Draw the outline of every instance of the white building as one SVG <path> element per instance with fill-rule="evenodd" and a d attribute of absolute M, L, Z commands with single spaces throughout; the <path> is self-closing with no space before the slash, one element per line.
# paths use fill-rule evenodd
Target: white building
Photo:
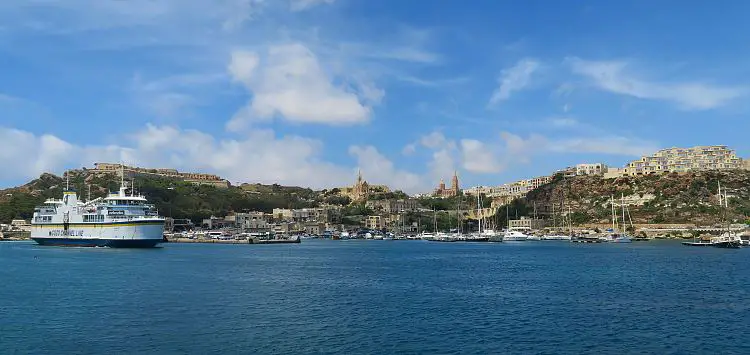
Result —
<path fill-rule="evenodd" d="M 606 164 L 600 163 L 593 163 L 591 164 L 586 163 L 582 164 L 577 164 L 575 168 L 576 168 L 576 175 L 580 176 L 581 175 L 602 175 L 607 172 L 608 168 Z"/>

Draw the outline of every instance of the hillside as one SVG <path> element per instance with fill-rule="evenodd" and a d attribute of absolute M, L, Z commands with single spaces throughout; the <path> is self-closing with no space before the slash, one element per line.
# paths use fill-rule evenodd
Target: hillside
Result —
<path fill-rule="evenodd" d="M 240 187 L 220 188 L 209 186 L 198 186 L 188 183 L 165 178 L 149 177 L 138 177 L 135 181 L 136 190 L 145 195 L 159 210 L 161 215 L 177 218 L 188 218 L 196 222 L 211 216 L 223 216 L 232 211 L 238 212 L 252 210 L 271 212 L 273 208 L 291 208 L 316 207 L 323 201 L 323 197 L 318 193 L 309 189 L 271 185 L 244 185 Z M 66 183 L 64 178 L 50 174 L 43 174 L 38 178 L 22 186 L 0 190 L 0 223 L 6 223 L 15 218 L 31 219 L 34 208 L 48 198 L 60 198 Z M 120 181 L 115 174 L 95 174 L 85 170 L 70 171 L 70 186 L 80 193 L 81 198 L 87 198 L 90 189 L 91 198 L 104 197 L 110 191 L 116 191 L 119 187 Z"/>
<path fill-rule="evenodd" d="M 750 171 L 739 170 L 737 171 L 709 171 L 628 177 L 613 179 L 604 179 L 599 176 L 581 176 L 570 178 L 557 177 L 550 183 L 528 193 L 526 201 L 519 204 L 524 214 L 529 215 L 536 205 L 537 214 L 551 216 L 553 205 L 557 216 L 560 211 L 569 207 L 574 223 L 611 223 L 611 211 L 610 196 L 614 196 L 615 205 L 619 206 L 622 195 L 634 223 L 689 223 L 703 225 L 719 224 L 722 216 L 717 193 L 719 180 L 723 189 L 727 189 L 729 197 L 728 218 L 735 222 L 744 222 L 750 215 Z"/>

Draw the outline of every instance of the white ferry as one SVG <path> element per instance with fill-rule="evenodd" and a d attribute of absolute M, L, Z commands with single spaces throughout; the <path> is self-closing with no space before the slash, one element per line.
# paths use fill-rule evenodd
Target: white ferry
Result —
<path fill-rule="evenodd" d="M 84 203 L 78 200 L 77 194 L 73 191 L 66 189 L 61 200 L 49 199 L 41 206 L 35 208 L 32 223 L 31 238 L 41 245 L 93 247 L 148 248 L 163 242 L 164 218 L 160 217 L 154 206 L 147 203 L 146 198 L 140 195 L 128 195 L 123 181 L 119 191 L 104 198 L 98 198 Z"/>

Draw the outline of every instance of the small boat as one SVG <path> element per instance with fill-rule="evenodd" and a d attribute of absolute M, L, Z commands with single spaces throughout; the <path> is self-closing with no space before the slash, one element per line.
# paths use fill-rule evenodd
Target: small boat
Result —
<path fill-rule="evenodd" d="M 551 235 L 545 235 L 541 237 L 541 240 L 550 241 L 569 241 L 572 239 L 571 236 L 565 235 L 558 235 L 555 234 Z"/>
<path fill-rule="evenodd" d="M 681 244 L 688 246 L 710 246 L 720 248 L 734 249 L 741 248 L 743 243 L 742 239 L 737 235 L 732 235 L 731 231 L 728 231 L 716 237 L 711 237 L 708 241 L 700 240 L 702 241 L 684 242 Z M 723 208 L 728 208 L 728 199 L 726 195 L 726 189 L 723 195 L 720 182 L 718 184 L 719 205 Z"/>
<path fill-rule="evenodd" d="M 528 237 L 526 234 L 516 231 L 506 231 L 505 235 L 503 237 L 503 241 L 526 241 Z"/>
<path fill-rule="evenodd" d="M 488 242 L 490 238 L 490 236 L 489 235 L 485 235 L 485 233 L 480 234 L 478 233 L 474 233 L 476 234 L 471 234 L 462 239 L 465 241 L 470 242 Z"/>
<path fill-rule="evenodd" d="M 632 241 L 632 239 L 628 236 L 623 234 L 621 235 L 616 235 L 612 238 L 611 242 L 616 243 L 631 243 Z"/>
<path fill-rule="evenodd" d="M 709 241 L 704 240 L 700 240 L 691 242 L 682 242 L 682 244 L 688 246 L 711 247 L 723 248 L 732 249 L 737 249 L 742 247 L 742 243 L 740 240 L 729 237 L 719 236 L 721 237 L 712 237 Z"/>
<path fill-rule="evenodd" d="M 532 235 L 527 235 L 526 241 L 540 241 L 541 239 L 541 237 L 540 236 Z"/>
<path fill-rule="evenodd" d="M 686 242 L 682 242 L 682 245 L 691 246 L 696 246 L 701 247 L 708 246 L 712 246 L 712 244 L 710 241 L 698 240 L 700 241 Z"/>

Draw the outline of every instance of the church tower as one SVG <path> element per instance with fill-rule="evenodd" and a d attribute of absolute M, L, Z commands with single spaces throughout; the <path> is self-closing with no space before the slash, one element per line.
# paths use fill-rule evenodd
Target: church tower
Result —
<path fill-rule="evenodd" d="M 457 173 L 457 171 L 454 171 L 454 174 L 452 178 L 451 185 L 451 190 L 453 194 L 458 195 L 460 190 L 459 189 L 459 183 Z"/>

